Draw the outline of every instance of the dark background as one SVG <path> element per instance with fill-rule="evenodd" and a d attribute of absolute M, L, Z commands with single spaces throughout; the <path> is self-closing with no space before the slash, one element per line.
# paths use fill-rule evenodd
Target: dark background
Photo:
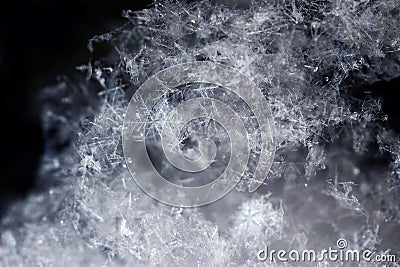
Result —
<path fill-rule="evenodd" d="M 38 93 L 42 88 L 56 83 L 56 77 L 62 75 L 71 76 L 76 75 L 76 66 L 88 63 L 90 55 L 87 46 L 88 40 L 95 35 L 105 33 L 110 31 L 126 22 L 121 15 L 122 11 L 127 9 L 138 10 L 149 6 L 152 1 L 122 0 L 107 1 L 103 0 L 72 0 L 63 2 L 51 0 L 32 0 L 19 3 L 2 3 L 0 11 L 0 52 L 1 104 L 2 116 L 1 139 L 2 147 L 1 160 L 3 168 L 0 173 L 0 215 L 9 203 L 26 195 L 34 185 L 37 167 L 43 150 L 43 140 L 40 122 L 40 106 L 38 102 Z"/>
<path fill-rule="evenodd" d="M 87 48 L 87 42 L 92 36 L 110 31 L 116 27 L 122 25 L 125 21 L 121 16 L 121 12 L 127 9 L 136 10 L 148 7 L 152 1 L 122 0 L 113 1 L 97 0 L 73 0 L 64 2 L 49 0 L 38 0 L 19 3 L 2 4 L 0 14 L 0 50 L 1 106 L 3 117 L 1 139 L 2 147 L 1 160 L 3 168 L 0 177 L 0 215 L 8 203 L 26 195 L 34 186 L 37 167 L 43 150 L 43 141 L 40 122 L 40 106 L 37 101 L 38 92 L 42 88 L 55 83 L 57 76 L 62 75 L 70 76 L 76 73 L 75 66 L 88 63 L 90 54 Z M 390 82 L 380 82 L 361 90 L 372 91 L 374 95 L 382 97 L 384 102 L 384 111 L 389 114 L 389 126 L 400 132 L 400 77 Z"/>

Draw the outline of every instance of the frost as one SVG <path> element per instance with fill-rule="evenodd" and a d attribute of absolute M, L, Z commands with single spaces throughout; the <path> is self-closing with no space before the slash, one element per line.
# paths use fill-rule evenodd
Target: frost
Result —
<path fill-rule="evenodd" d="M 258 266 L 256 251 L 264 245 L 301 248 L 328 248 L 340 237 L 346 238 L 352 245 L 400 254 L 397 232 L 400 233 L 400 138 L 384 127 L 385 118 L 379 100 L 367 97 L 358 101 L 351 96 L 351 85 L 368 84 L 378 80 L 395 78 L 400 72 L 400 9 L 398 0 L 370 1 L 305 1 L 249 1 L 241 8 L 234 8 L 231 1 L 193 1 L 189 2 L 158 1 L 153 8 L 137 12 L 125 11 L 126 25 L 107 34 L 94 37 L 87 46 L 94 51 L 98 42 L 107 42 L 113 45 L 116 54 L 101 62 L 92 62 L 77 68 L 86 74 L 86 80 L 74 83 L 65 78 L 43 91 L 43 129 L 47 142 L 37 190 L 25 200 L 15 204 L 1 221 L 0 266 Z M 138 188 L 127 169 L 122 150 L 122 124 L 129 99 L 142 83 L 158 71 L 174 65 L 194 61 L 212 61 L 230 66 L 243 73 L 262 90 L 272 111 L 275 122 L 275 159 L 266 182 L 254 196 L 239 191 L 246 191 L 246 183 L 216 204 L 196 209 L 177 209 L 155 202 Z M 188 155 L 196 154 L 194 147 L 179 141 L 180 148 Z M 166 108 L 151 110 L 155 115 L 152 122 L 157 126 L 157 118 L 165 116 Z M 230 101 L 238 109 L 245 110 L 241 102 Z M 179 99 L 165 99 L 170 104 L 176 104 Z M 161 169 L 168 167 L 155 157 Z M 384 161 L 379 158 L 391 158 L 390 166 Z M 213 133 L 224 136 L 223 131 L 216 129 Z M 220 150 L 226 149 L 225 142 L 221 142 Z M 253 138 L 255 148 L 258 138 Z M 196 135 L 191 135 L 196 143 Z"/>

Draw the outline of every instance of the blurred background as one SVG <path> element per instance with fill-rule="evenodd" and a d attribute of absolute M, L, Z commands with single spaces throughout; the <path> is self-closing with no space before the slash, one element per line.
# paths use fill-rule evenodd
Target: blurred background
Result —
<path fill-rule="evenodd" d="M 0 214 L 3 213 L 8 204 L 25 196 L 34 187 L 37 168 L 39 163 L 45 141 L 42 135 L 40 119 L 40 104 L 38 100 L 38 93 L 42 88 L 56 83 L 57 77 L 62 76 L 74 77 L 79 75 L 76 66 L 88 63 L 90 54 L 87 48 L 87 42 L 92 36 L 108 32 L 121 25 L 125 22 L 121 15 L 122 10 L 138 10 L 151 6 L 151 1 L 139 1 L 119 0 L 113 1 L 95 0 L 73 0 L 64 2 L 44 0 L 2 3 L 0 21 L 0 48 L 1 108 L 4 115 L 1 130 L 3 149 L 1 155 L 1 160 L 4 170 L 0 176 Z M 361 98 L 368 92 L 377 97 L 382 97 L 384 110 L 389 116 L 388 126 L 400 133 L 400 78 L 391 81 L 381 82 L 366 86 L 359 86 L 354 89 L 354 95 Z"/>
<path fill-rule="evenodd" d="M 76 66 L 89 63 L 90 54 L 87 48 L 87 41 L 95 35 L 105 33 L 125 23 L 121 15 L 122 11 L 127 9 L 138 10 L 148 7 L 152 1 L 140 1 L 118 0 L 114 1 L 90 0 L 53 1 L 49 0 L 32 0 L 30 1 L 15 1 L 1 4 L 0 29 L 0 46 L 1 108 L 4 115 L 1 130 L 2 144 L 1 162 L 4 170 L 0 176 L 0 213 L 3 213 L 9 203 L 26 195 L 35 184 L 36 172 L 43 149 L 44 142 L 41 129 L 40 116 L 40 104 L 38 100 L 38 93 L 44 87 L 55 84 L 57 77 L 66 75 L 71 78 L 78 75 L 85 77 L 76 70 Z"/>

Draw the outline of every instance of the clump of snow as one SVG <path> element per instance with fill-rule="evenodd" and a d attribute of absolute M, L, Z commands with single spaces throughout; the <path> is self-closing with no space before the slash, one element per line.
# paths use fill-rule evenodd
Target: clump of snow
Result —
<path fill-rule="evenodd" d="M 400 248 L 396 234 L 400 232 L 399 200 L 400 168 L 400 142 L 397 135 L 384 128 L 384 116 L 378 99 L 366 99 L 359 103 L 351 97 L 348 88 L 352 82 L 365 83 L 396 77 L 400 72 L 400 9 L 398 0 L 369 1 L 309 0 L 277 1 L 252 1 L 240 9 L 225 3 L 204 1 L 182 2 L 160 1 L 152 8 L 137 12 L 125 11 L 127 24 L 111 33 L 94 37 L 89 44 L 89 49 L 95 49 L 97 42 L 108 42 L 113 45 L 118 56 L 103 62 L 93 62 L 79 68 L 87 74 L 89 81 L 74 84 L 65 79 L 43 91 L 43 125 L 47 140 L 46 153 L 43 157 L 38 191 L 11 208 L 1 221 L 0 266 L 255 266 L 259 263 L 256 254 L 262 244 L 303 248 L 325 248 L 334 244 L 339 237 L 346 237 L 352 246 L 400 254 Z M 122 122 L 129 99 L 138 87 L 153 74 L 169 66 L 201 59 L 228 65 L 247 75 L 264 93 L 274 116 L 276 149 L 274 163 L 265 185 L 252 195 L 233 191 L 231 197 L 222 198 L 218 204 L 228 208 L 219 211 L 227 218 L 215 220 L 213 206 L 194 209 L 177 209 L 158 203 L 142 192 L 132 179 L 125 165 L 121 143 Z M 362 162 L 390 155 L 391 165 L 367 166 Z"/>

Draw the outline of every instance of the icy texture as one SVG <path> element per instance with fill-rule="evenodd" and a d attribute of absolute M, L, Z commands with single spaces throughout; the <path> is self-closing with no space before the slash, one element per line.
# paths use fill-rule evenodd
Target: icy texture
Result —
<path fill-rule="evenodd" d="M 92 38 L 88 49 L 95 49 L 96 42 L 110 42 L 119 56 L 80 67 L 91 81 L 75 85 L 64 79 L 59 84 L 44 91 L 43 127 L 48 141 L 42 163 L 38 192 L 12 207 L 1 223 L 0 266 L 258 266 L 256 252 L 265 245 L 303 249 L 333 247 L 338 237 L 347 238 L 350 248 L 366 248 L 400 254 L 400 139 L 385 128 L 379 100 L 367 98 L 362 101 L 352 99 L 346 88 L 355 83 L 369 83 L 381 79 L 390 79 L 400 74 L 400 12 L 398 0 L 363 1 L 275 1 L 271 0 L 242 4 L 242 8 L 232 8 L 233 4 L 198 1 L 192 4 L 160 2 L 153 8 L 139 12 L 124 12 L 129 23 L 113 32 Z M 134 91 L 155 72 L 173 65 L 197 60 L 210 60 L 231 66 L 242 72 L 263 90 L 275 118 L 276 153 L 273 167 L 267 178 L 267 184 L 254 194 L 243 193 L 246 183 L 217 203 L 198 209 L 177 209 L 155 202 L 142 192 L 133 181 L 124 164 L 121 142 L 121 130 L 125 109 Z"/>

